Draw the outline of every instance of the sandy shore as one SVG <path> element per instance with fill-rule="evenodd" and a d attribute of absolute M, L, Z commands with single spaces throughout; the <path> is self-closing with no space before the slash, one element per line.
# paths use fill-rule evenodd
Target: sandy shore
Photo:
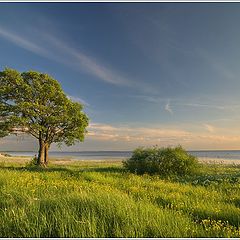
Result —
<path fill-rule="evenodd" d="M 112 159 L 93 159 L 79 160 L 68 158 L 65 159 L 61 158 L 50 158 L 50 163 L 58 165 L 76 164 L 80 162 L 83 163 L 91 162 L 92 163 L 101 163 L 99 162 L 108 163 L 115 163 L 119 162 L 121 163 L 123 159 L 116 159 L 118 160 Z M 32 157 L 28 156 L 11 156 L 11 157 L 0 154 L 0 162 L 11 163 L 15 163 L 24 164 L 29 162 L 30 160 L 31 162 Z"/>
<path fill-rule="evenodd" d="M 207 158 L 201 157 L 203 158 L 198 158 L 199 162 L 203 163 L 214 164 L 232 164 L 239 165 L 240 163 L 240 159 L 233 159 L 235 160 L 230 159 L 214 158 Z"/>
<path fill-rule="evenodd" d="M 231 164 L 240 165 L 240 159 L 234 160 L 232 160 L 228 159 L 228 160 L 220 158 L 207 158 L 201 157 L 203 158 L 198 158 L 199 162 L 203 163 L 212 164 L 227 164 L 227 165 Z M 82 161 L 80 162 L 86 161 L 90 161 L 99 162 L 103 161 L 104 162 L 120 162 L 125 158 L 116 160 L 110 159 L 97 159 L 99 160 L 91 159 L 82 160 L 64 159 L 51 159 L 50 157 L 50 161 L 53 163 L 61 165 L 67 164 L 71 162 L 77 162 Z M 30 161 L 32 157 L 24 156 L 13 156 L 11 157 L 0 154 L 0 161 L 3 162 L 10 162 L 21 163 L 25 163 Z"/>
<path fill-rule="evenodd" d="M 13 156 L 11 157 L 2 155 L 1 153 L 0 156 L 0 161 L 3 162 L 9 162 L 24 163 L 29 162 L 31 159 L 31 157 L 19 156 Z"/>

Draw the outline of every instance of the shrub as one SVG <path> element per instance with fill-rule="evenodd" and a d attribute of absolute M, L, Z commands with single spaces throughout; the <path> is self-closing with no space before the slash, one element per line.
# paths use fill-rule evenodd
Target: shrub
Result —
<path fill-rule="evenodd" d="M 37 165 L 37 159 L 38 161 L 37 156 L 34 156 L 26 165 L 26 167 L 33 167 Z"/>
<path fill-rule="evenodd" d="M 125 168 L 134 173 L 141 174 L 147 173 L 152 174 L 157 174 L 165 176 L 178 175 L 185 175 L 193 173 L 197 166 L 197 158 L 193 156 L 188 153 L 180 146 L 173 148 L 168 147 L 166 148 L 159 148 L 155 147 L 151 148 L 138 148 L 134 150 L 132 156 L 130 158 L 123 162 Z"/>

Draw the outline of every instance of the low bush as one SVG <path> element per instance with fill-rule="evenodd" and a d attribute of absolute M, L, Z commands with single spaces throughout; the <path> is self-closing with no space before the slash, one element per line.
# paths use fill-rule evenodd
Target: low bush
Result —
<path fill-rule="evenodd" d="M 38 161 L 37 156 L 34 156 L 28 163 L 27 161 L 26 167 L 33 167 L 37 166 L 37 159 Z"/>
<path fill-rule="evenodd" d="M 168 147 L 166 148 L 159 148 L 155 147 L 151 148 L 138 148 L 134 150 L 132 156 L 130 158 L 123 162 L 125 168 L 129 170 L 130 172 L 140 174 L 148 173 L 151 174 L 157 174 L 165 176 L 178 175 L 185 175 L 193 173 L 197 167 L 197 162 L 198 164 L 197 158 L 193 156 L 188 153 L 180 146 L 173 148 Z"/>

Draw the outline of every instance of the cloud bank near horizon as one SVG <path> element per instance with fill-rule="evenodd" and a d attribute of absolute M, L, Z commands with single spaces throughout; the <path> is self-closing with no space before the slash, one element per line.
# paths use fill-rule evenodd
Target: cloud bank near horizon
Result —
<path fill-rule="evenodd" d="M 91 123 L 88 128 L 88 134 L 86 135 L 85 142 L 76 144 L 76 145 L 69 147 L 63 146 L 59 149 L 53 143 L 51 151 L 59 150 L 64 151 L 82 151 L 117 150 L 132 150 L 139 146 L 157 146 L 161 147 L 182 145 L 184 147 L 189 150 L 220 149 L 222 148 L 232 150 L 240 149 L 240 136 L 230 131 L 230 133 L 224 129 L 220 129 L 210 124 L 203 124 L 198 126 L 194 126 L 195 130 L 192 129 L 186 130 L 187 125 L 183 128 L 166 126 L 144 127 L 116 126 L 108 124 L 96 123 Z M 21 151 L 22 149 L 26 149 L 26 151 L 37 151 L 37 141 L 31 137 L 26 135 L 19 135 L 18 137 L 14 136 L 10 136 L 0 139 L 0 151 Z"/>

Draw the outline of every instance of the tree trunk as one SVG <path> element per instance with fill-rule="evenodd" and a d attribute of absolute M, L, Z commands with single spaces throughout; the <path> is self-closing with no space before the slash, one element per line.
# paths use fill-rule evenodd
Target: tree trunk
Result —
<path fill-rule="evenodd" d="M 45 146 L 44 158 L 44 162 L 45 166 L 47 166 L 49 161 L 48 157 L 48 153 L 50 145 L 47 143 Z"/>
<path fill-rule="evenodd" d="M 38 158 L 37 165 L 42 166 L 44 166 L 44 159 L 45 151 L 45 147 L 44 140 L 43 142 L 40 138 L 39 143 L 39 149 Z"/>

